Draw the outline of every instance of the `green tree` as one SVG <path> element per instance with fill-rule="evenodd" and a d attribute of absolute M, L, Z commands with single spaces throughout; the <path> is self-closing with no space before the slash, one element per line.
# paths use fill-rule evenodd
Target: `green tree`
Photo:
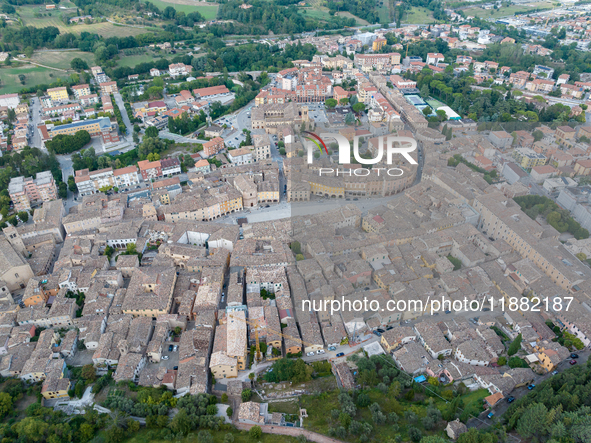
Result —
<path fill-rule="evenodd" d="M 508 355 L 511 356 L 517 353 L 521 347 L 522 337 L 520 333 L 513 341 L 510 345 L 508 351 Z"/>
<path fill-rule="evenodd" d="M 332 109 L 336 107 L 338 103 L 337 100 L 333 99 L 334 98 L 330 98 L 325 101 L 325 105 L 329 108 Z"/>
<path fill-rule="evenodd" d="M 145 129 L 145 137 L 154 138 L 158 137 L 159 131 L 156 127 L 152 126 L 149 127 Z"/>
<path fill-rule="evenodd" d="M 301 246 L 300 242 L 296 241 L 294 241 L 290 243 L 290 247 L 292 251 L 296 254 L 301 254 Z"/>
<path fill-rule="evenodd" d="M 89 383 L 95 382 L 96 378 L 96 368 L 91 364 L 87 364 L 82 367 L 81 373 L 81 377 Z"/>
<path fill-rule="evenodd" d="M 507 362 L 507 361 L 506 357 L 502 356 L 498 358 L 497 364 L 500 366 L 504 366 Z"/>
<path fill-rule="evenodd" d="M 364 110 L 365 109 L 365 105 L 362 103 L 355 103 L 352 108 L 354 112 L 358 114 Z"/>
<path fill-rule="evenodd" d="M 448 255 L 447 258 L 454 266 L 454 271 L 461 269 L 462 265 L 462 261 L 456 258 L 451 255 Z"/>
<path fill-rule="evenodd" d="M 2 418 L 12 412 L 13 406 L 13 400 L 10 394 L 9 394 L 5 392 L 1 392 L 0 395 L 0 418 Z"/>
<path fill-rule="evenodd" d="M 76 397 L 81 398 L 83 396 L 85 388 L 85 384 L 83 380 L 78 380 L 78 381 L 75 386 L 74 392 L 75 392 Z"/>
<path fill-rule="evenodd" d="M 548 423 L 547 417 L 548 413 L 547 407 L 541 403 L 533 403 L 524 411 L 518 421 L 516 429 L 520 435 L 526 438 L 533 438 L 537 441 L 547 427 Z"/>
<path fill-rule="evenodd" d="M 231 418 L 233 414 L 233 409 L 230 407 L 229 406 L 226 410 L 226 412 L 227 416 Z"/>
<path fill-rule="evenodd" d="M 244 389 L 241 394 L 241 398 L 243 402 L 249 402 L 252 396 L 252 391 L 249 389 Z"/>
<path fill-rule="evenodd" d="M 347 106 L 345 105 L 349 104 L 349 99 L 347 98 L 343 98 L 339 100 L 339 104 L 343 106 Z"/>
<path fill-rule="evenodd" d="M 254 440 L 257 440 L 261 438 L 262 436 L 262 431 L 261 427 L 257 426 L 253 426 L 249 431 L 249 437 Z"/>
<path fill-rule="evenodd" d="M 191 420 L 185 408 L 181 408 L 175 416 L 170 423 L 170 427 L 174 432 L 178 434 L 185 435 L 191 430 Z"/>
<path fill-rule="evenodd" d="M 78 192 L 78 191 L 74 176 L 70 175 L 67 180 L 68 188 L 71 192 Z"/>
<path fill-rule="evenodd" d="M 18 212 L 18 216 L 21 220 L 21 221 L 25 223 L 28 221 L 29 217 L 29 213 L 25 211 L 20 211 L 22 212 Z"/>
<path fill-rule="evenodd" d="M 73 70 L 77 71 L 81 71 L 89 69 L 89 67 L 86 61 L 85 61 L 80 58 L 76 57 L 77 58 L 72 59 L 70 65 Z"/>

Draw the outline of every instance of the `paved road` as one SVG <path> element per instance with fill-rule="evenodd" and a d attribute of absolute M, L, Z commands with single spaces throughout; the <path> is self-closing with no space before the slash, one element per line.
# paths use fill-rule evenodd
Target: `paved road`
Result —
<path fill-rule="evenodd" d="M 200 143 L 202 144 L 207 142 L 207 140 L 205 140 L 183 137 L 183 136 L 172 133 L 166 130 L 167 131 L 163 131 L 159 132 L 159 137 L 168 139 L 181 143 Z"/>
<path fill-rule="evenodd" d="M 341 443 L 341 440 L 334 439 L 302 428 L 298 428 L 282 426 L 276 426 L 262 425 L 260 427 L 263 433 L 286 435 L 296 437 L 303 434 L 307 441 L 312 441 L 318 443 Z M 246 431 L 256 425 L 243 423 L 233 422 L 237 429 L 244 430 Z"/>
<path fill-rule="evenodd" d="M 31 146 L 36 147 L 42 150 L 43 152 L 48 153 L 47 149 L 43 146 L 41 140 L 41 136 L 37 128 L 38 124 L 42 122 L 40 114 L 41 108 L 41 103 L 38 97 L 31 97 L 31 111 L 32 117 L 33 133 L 30 140 Z"/>
<path fill-rule="evenodd" d="M 133 131 L 133 126 L 131 123 L 126 110 L 124 104 L 122 97 L 120 93 L 115 93 L 114 95 L 115 101 L 120 111 L 127 130 L 127 136 L 122 137 L 127 141 L 129 141 L 126 137 L 132 137 Z"/>

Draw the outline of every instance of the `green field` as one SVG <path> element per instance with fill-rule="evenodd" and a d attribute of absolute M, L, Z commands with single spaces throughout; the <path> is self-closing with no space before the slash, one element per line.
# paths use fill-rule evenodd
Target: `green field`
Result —
<path fill-rule="evenodd" d="M 338 12 L 334 15 L 336 15 L 344 17 L 351 18 L 355 19 L 358 25 L 367 25 L 370 23 L 369 22 L 354 15 L 349 12 L 345 11 L 346 12 Z"/>
<path fill-rule="evenodd" d="M 18 8 L 18 12 L 25 26 L 45 27 L 50 26 L 57 27 L 61 33 L 66 33 L 79 34 L 83 32 L 87 32 L 97 34 L 106 37 L 111 37 L 115 36 L 120 37 L 134 36 L 150 32 L 154 29 L 151 28 L 135 28 L 122 25 L 118 25 L 107 22 L 99 23 L 71 25 L 66 26 L 61 18 L 62 11 L 42 11 L 43 16 L 38 18 L 34 17 L 35 12 L 39 10 L 39 6 L 27 6 Z"/>
<path fill-rule="evenodd" d="M 64 78 L 68 77 L 68 74 L 50 69 L 39 67 L 16 67 L 10 68 L 4 67 L 0 68 L 0 95 L 19 92 L 23 88 L 43 83 L 48 84 L 57 80 L 57 78 Z M 26 76 L 25 85 L 21 85 L 19 78 L 20 73 Z M 49 77 L 51 73 L 53 77 Z"/>
<path fill-rule="evenodd" d="M 520 12 L 524 13 L 529 11 L 533 9 L 549 8 L 553 7 L 551 2 L 541 2 L 539 3 L 535 3 L 535 7 L 529 7 L 525 5 L 514 5 L 507 7 L 502 7 L 496 10 L 493 9 L 489 10 L 485 10 L 481 8 L 477 7 L 468 8 L 463 10 L 466 16 L 472 16 L 482 18 L 495 18 L 511 16 L 515 14 Z"/>
<path fill-rule="evenodd" d="M 390 21 L 389 0 L 383 0 L 381 5 L 378 8 L 380 23 L 389 23 Z"/>
<path fill-rule="evenodd" d="M 426 8 L 422 7 L 411 7 L 410 9 L 404 17 L 402 21 L 405 24 L 422 24 L 435 23 L 436 21 L 433 17 L 432 12 Z"/>
<path fill-rule="evenodd" d="M 313 19 L 329 22 L 332 18 L 327 7 L 315 7 L 313 8 L 307 8 L 301 9 L 304 16 L 309 17 Z M 368 25 L 369 23 L 365 20 L 359 18 L 348 12 L 339 12 L 335 14 L 343 17 L 355 19 L 358 25 Z"/>
<path fill-rule="evenodd" d="M 183 12 L 186 14 L 197 11 L 204 16 L 206 20 L 211 20 L 215 18 L 217 14 L 218 5 L 194 5 L 189 3 L 182 0 L 172 0 L 168 1 L 160 0 L 151 0 L 149 1 L 161 10 L 164 10 L 166 7 L 171 6 L 178 12 Z"/>
<path fill-rule="evenodd" d="M 157 58 L 150 54 L 140 54 L 142 55 L 122 56 L 120 54 L 120 58 L 117 62 L 117 65 L 121 67 L 135 67 L 137 64 L 150 62 Z"/>
<path fill-rule="evenodd" d="M 55 52 L 36 52 L 31 59 L 31 61 L 47 66 L 62 69 L 69 70 L 71 60 L 75 58 L 80 58 L 88 63 L 89 66 L 94 65 L 94 55 L 89 52 L 73 51 Z"/>

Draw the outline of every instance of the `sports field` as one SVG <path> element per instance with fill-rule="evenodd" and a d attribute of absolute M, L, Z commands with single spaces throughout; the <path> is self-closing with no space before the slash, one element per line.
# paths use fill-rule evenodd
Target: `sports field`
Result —
<path fill-rule="evenodd" d="M 39 84 L 48 84 L 54 82 L 59 78 L 65 78 L 69 75 L 65 73 L 45 68 L 25 66 L 26 67 L 18 67 L 10 68 L 4 67 L 0 68 L 0 95 L 19 92 L 23 88 Z M 25 85 L 21 84 L 19 77 L 21 74 L 25 76 Z"/>
<path fill-rule="evenodd" d="M 56 52 L 50 51 L 52 52 L 35 52 L 31 60 L 31 61 L 47 66 L 62 69 L 69 70 L 71 61 L 75 58 L 80 58 L 88 63 L 89 67 L 94 64 L 94 56 L 91 52 L 71 51 Z"/>
<path fill-rule="evenodd" d="M 150 2 L 163 11 L 166 7 L 170 6 L 174 7 L 177 12 L 183 12 L 186 14 L 197 11 L 204 16 L 206 20 L 211 20 L 215 18 L 217 14 L 218 6 L 217 4 L 209 4 L 202 2 L 198 3 L 191 0 L 150 0 Z"/>
<path fill-rule="evenodd" d="M 108 22 L 87 24 L 65 25 L 61 18 L 62 11 L 43 11 L 41 17 L 35 17 L 34 14 L 39 11 L 39 6 L 25 6 L 19 7 L 18 12 L 25 26 L 43 27 L 52 26 L 57 27 L 61 33 L 66 33 L 79 34 L 85 31 L 107 37 L 111 37 L 115 36 L 120 37 L 134 36 L 146 33 L 151 32 L 151 28 L 135 28 L 127 26 L 113 24 Z"/>

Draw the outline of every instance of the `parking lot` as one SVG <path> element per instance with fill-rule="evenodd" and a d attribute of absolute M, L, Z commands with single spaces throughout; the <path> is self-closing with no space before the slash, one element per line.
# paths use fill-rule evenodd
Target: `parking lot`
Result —
<path fill-rule="evenodd" d="M 173 369 L 176 367 L 178 368 L 179 357 L 179 353 L 178 349 L 179 343 L 171 341 L 166 341 L 163 346 L 162 355 L 160 362 L 156 363 L 147 363 L 149 364 L 156 365 L 159 367 L 164 367 L 168 369 Z M 173 350 L 169 350 L 171 346 Z M 174 349 L 176 345 L 176 350 Z"/>

